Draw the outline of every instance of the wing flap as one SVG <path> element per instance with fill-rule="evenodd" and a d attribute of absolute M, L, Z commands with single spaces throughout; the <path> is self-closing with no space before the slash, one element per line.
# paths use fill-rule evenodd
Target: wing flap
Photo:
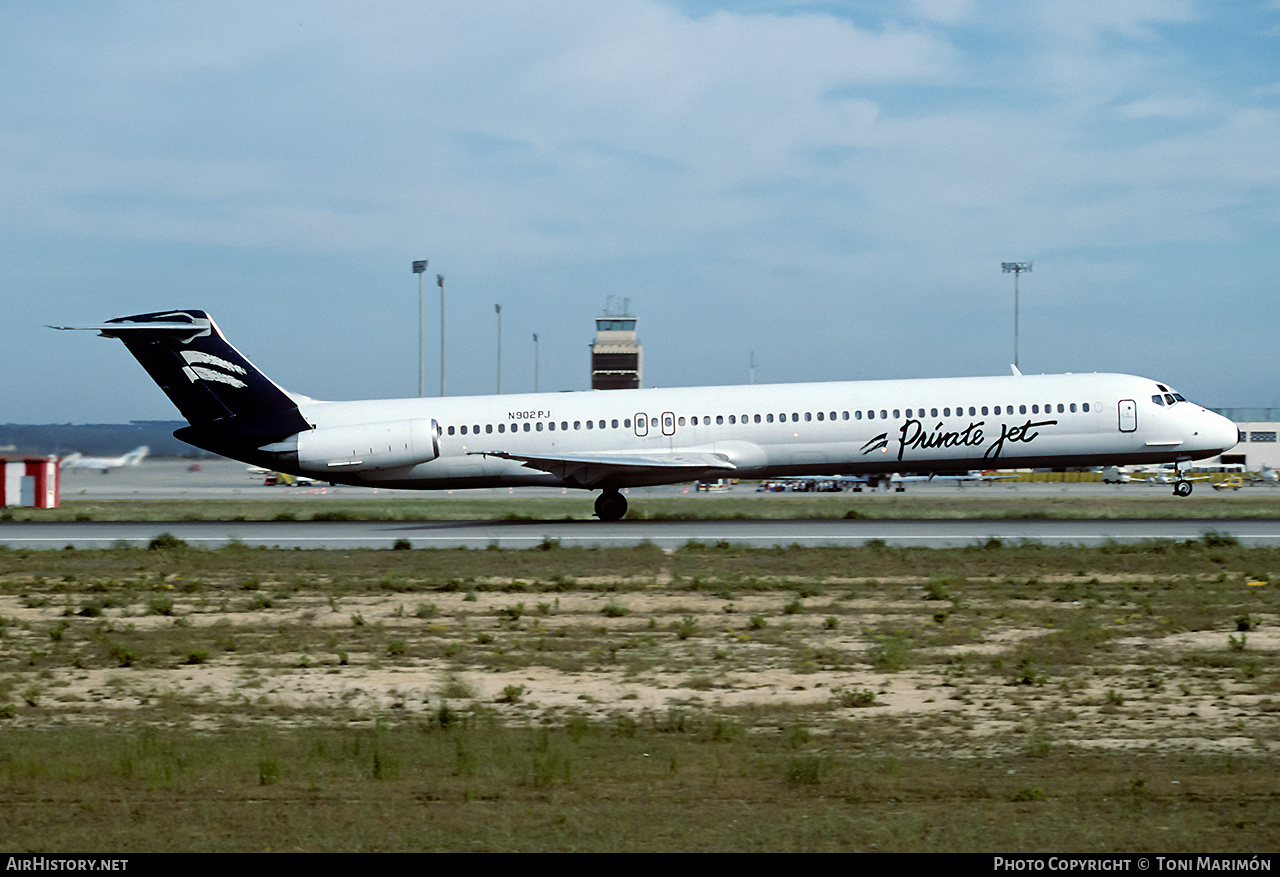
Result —
<path fill-rule="evenodd" d="M 468 451 L 469 455 L 489 456 L 516 461 L 529 468 L 547 472 L 566 482 L 585 488 L 608 486 L 613 482 L 623 484 L 631 482 L 643 483 L 647 474 L 662 474 L 667 481 L 670 475 L 681 470 L 688 473 L 691 480 L 703 473 L 714 471 L 729 471 L 738 468 L 723 455 L 701 452 L 638 453 L 616 454 L 522 454 L 496 450 L 486 451 Z"/>

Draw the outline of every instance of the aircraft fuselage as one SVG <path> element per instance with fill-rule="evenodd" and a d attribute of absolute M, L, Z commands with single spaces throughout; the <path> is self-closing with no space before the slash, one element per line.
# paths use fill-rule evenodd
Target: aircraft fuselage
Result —
<path fill-rule="evenodd" d="M 1187 461 L 1220 453 L 1236 443 L 1235 424 L 1190 402 L 1155 405 L 1156 381 L 1127 375 L 1085 374 L 707 387 L 344 402 L 302 402 L 298 411 L 319 436 L 327 430 L 351 431 L 352 442 L 371 424 L 423 424 L 435 423 L 433 458 L 408 464 L 402 456 L 378 464 L 374 433 L 344 458 L 284 460 L 291 471 L 339 483 L 425 489 L 525 485 L 612 488 L 693 480 L 699 472 L 631 469 L 560 475 L 497 455 L 625 457 L 634 454 L 709 454 L 723 459 L 730 467 L 702 470 L 707 477 L 764 478 L 783 475 L 943 472 L 998 468 L 1096 466 Z"/>

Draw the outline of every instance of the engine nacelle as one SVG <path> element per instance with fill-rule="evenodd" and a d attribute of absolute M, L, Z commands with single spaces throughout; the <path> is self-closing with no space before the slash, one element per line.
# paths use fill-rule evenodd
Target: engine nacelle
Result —
<path fill-rule="evenodd" d="M 299 467 L 311 471 L 362 471 L 401 468 L 434 460 L 439 456 L 436 421 L 420 419 L 334 427 L 322 427 L 297 434 L 295 440 Z"/>

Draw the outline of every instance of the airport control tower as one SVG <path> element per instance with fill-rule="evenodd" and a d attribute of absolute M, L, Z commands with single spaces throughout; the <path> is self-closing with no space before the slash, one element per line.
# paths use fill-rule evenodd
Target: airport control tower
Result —
<path fill-rule="evenodd" d="M 642 347 L 637 341 L 636 318 L 629 313 L 629 299 L 624 299 L 621 311 L 615 311 L 608 302 L 603 313 L 596 318 L 597 339 L 591 346 L 593 389 L 632 389 L 641 387 L 642 373 Z"/>

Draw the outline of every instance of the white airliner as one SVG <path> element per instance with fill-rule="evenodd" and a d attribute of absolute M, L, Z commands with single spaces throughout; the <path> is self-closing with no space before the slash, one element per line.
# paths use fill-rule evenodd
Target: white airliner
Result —
<path fill-rule="evenodd" d="M 319 401 L 280 389 L 228 343 L 212 319 L 202 310 L 178 310 L 118 318 L 85 328 L 122 341 L 191 424 L 173 434 L 196 447 L 263 467 L 341 484 L 419 489 L 538 485 L 600 490 L 594 512 L 601 520 L 619 520 L 627 510 L 622 488 L 735 477 L 752 479 L 792 475 L 967 472 L 971 469 L 1098 466 L 1189 461 L 1220 454 L 1238 441 L 1235 424 L 1145 377 L 1103 374 L 953 378 L 356 401 Z M 1189 495 L 1191 483 L 1180 479 L 1174 493 Z"/>
<path fill-rule="evenodd" d="M 149 453 L 149 447 L 144 445 L 137 448 L 123 455 L 115 457 L 86 457 L 77 452 L 62 458 L 60 464 L 63 469 L 76 468 L 98 470 L 106 474 L 109 470 L 126 466 L 137 466 Z"/>

